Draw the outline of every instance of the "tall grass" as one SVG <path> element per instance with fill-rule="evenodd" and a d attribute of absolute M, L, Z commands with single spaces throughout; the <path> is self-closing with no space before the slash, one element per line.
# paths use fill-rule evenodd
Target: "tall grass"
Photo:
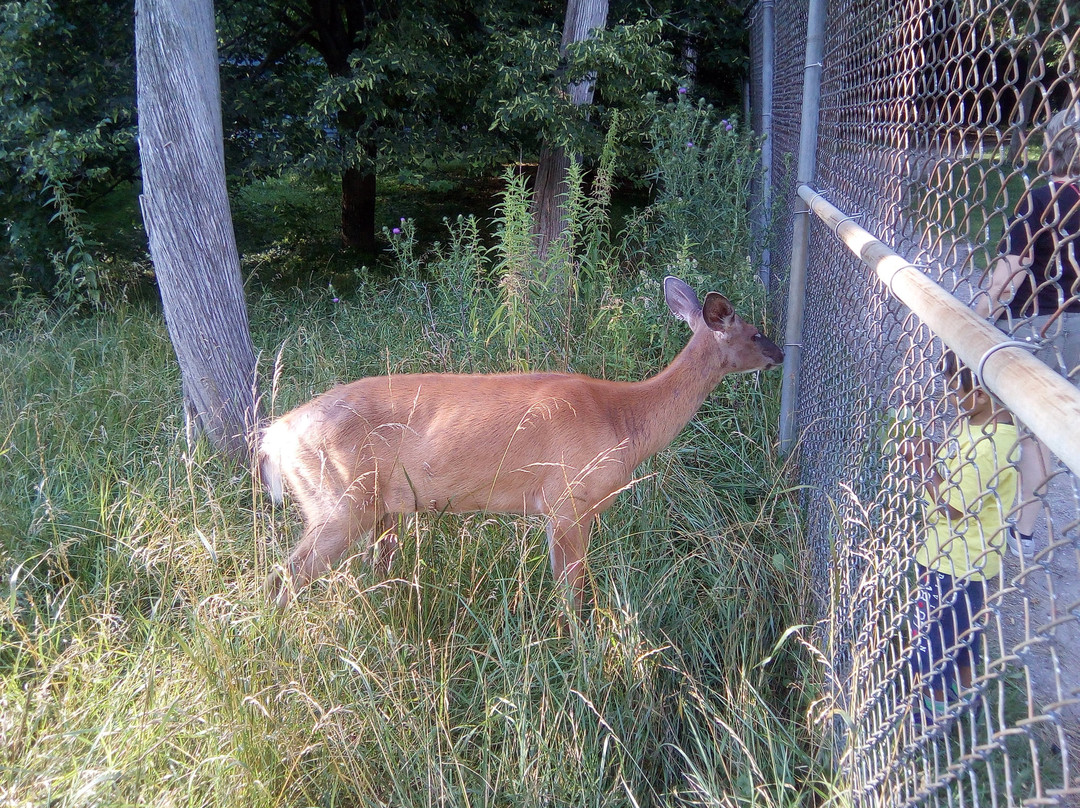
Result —
<path fill-rule="evenodd" d="M 343 564 L 283 612 L 269 607 L 260 582 L 299 534 L 295 513 L 270 507 L 245 471 L 184 443 L 178 378 L 164 326 L 154 309 L 133 307 L 74 321 L 25 304 L 0 324 L 0 536 L 2 648 L 0 652 L 0 804 L 41 806 L 664 805 L 814 805 L 829 792 L 804 714 L 815 692 L 800 646 L 785 640 L 807 601 L 800 528 L 772 450 L 777 378 L 729 377 L 677 442 L 648 463 L 596 530 L 589 558 L 595 609 L 587 621 L 568 615 L 548 569 L 541 526 L 531 520 L 480 515 L 417 519 L 402 526 L 405 542 L 388 580 L 376 579 L 360 562 Z M 543 300 L 507 229 L 492 252 L 481 246 L 474 220 L 460 219 L 414 273 L 386 289 L 364 284 L 346 298 L 326 290 L 270 294 L 253 303 L 251 320 L 269 378 L 276 356 L 280 371 L 270 407 L 279 412 L 344 378 L 423 369 L 470 371 L 520 366 L 565 367 L 620 378 L 649 376 L 683 344 L 689 332 L 661 309 L 659 280 L 669 268 L 696 270 L 686 254 L 652 255 L 655 269 L 629 272 L 613 246 L 599 248 L 570 275 L 574 306 Z M 744 312 L 764 311 L 742 259 L 707 284 L 731 292 Z M 535 305 L 511 311 L 507 278 L 518 271 Z M 528 201 L 511 187 L 500 216 L 511 221 Z"/>

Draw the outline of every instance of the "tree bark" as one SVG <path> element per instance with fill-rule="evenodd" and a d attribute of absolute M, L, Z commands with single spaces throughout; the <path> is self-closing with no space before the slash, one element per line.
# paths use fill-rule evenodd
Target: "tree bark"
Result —
<path fill-rule="evenodd" d="M 545 146 L 541 151 L 534 191 L 532 210 L 539 257 L 542 261 L 547 258 L 552 243 L 561 237 L 567 226 L 565 209 L 567 189 L 566 184 L 571 157 L 560 147 Z M 560 50 L 564 55 L 569 45 L 589 38 L 593 31 L 605 28 L 609 0 L 568 0 L 566 16 Z M 574 105 L 592 104 L 594 83 L 591 79 L 571 84 L 567 89 Z"/>
<path fill-rule="evenodd" d="M 341 228 L 343 243 L 348 247 L 370 253 L 374 253 L 376 248 L 375 215 L 376 211 L 377 179 L 375 164 L 375 148 L 370 146 L 366 148 L 370 159 L 369 165 L 363 168 L 351 164 L 343 170 L 342 184 Z"/>
<path fill-rule="evenodd" d="M 375 217 L 377 184 L 377 149 L 373 140 L 363 144 L 367 160 L 360 165 L 349 147 L 354 144 L 365 117 L 358 101 L 352 100 L 338 114 L 337 125 L 339 142 L 344 156 L 341 179 L 341 233 L 343 246 L 371 253 L 376 251 Z M 366 47 L 372 29 L 382 20 L 394 17 L 400 12 L 396 2 L 375 3 L 358 0 L 307 0 L 311 30 L 310 43 L 322 57 L 332 78 L 346 78 L 352 74 L 351 56 Z"/>
<path fill-rule="evenodd" d="M 256 366 L 226 188 L 213 0 L 137 0 L 135 26 L 140 159 L 142 166 L 143 191 L 140 201 L 168 329 L 182 374 L 182 393 L 190 430 L 204 432 L 217 448 L 246 463 L 259 414 L 256 380 Z"/>
<path fill-rule="evenodd" d="M 567 181 L 570 159 L 563 148 L 552 148 L 545 146 L 540 153 L 531 206 L 538 254 L 541 261 L 546 260 L 551 246 L 565 231 L 567 224 L 565 205 L 567 190 Z"/>

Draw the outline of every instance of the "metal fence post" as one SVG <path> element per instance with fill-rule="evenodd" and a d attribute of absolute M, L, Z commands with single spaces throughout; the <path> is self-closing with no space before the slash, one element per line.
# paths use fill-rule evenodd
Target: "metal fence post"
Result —
<path fill-rule="evenodd" d="M 806 272 L 809 235 L 809 209 L 805 202 L 798 198 L 795 211 L 789 285 L 786 337 L 781 399 L 779 451 L 782 456 L 788 455 L 794 447 L 796 439 L 796 410 L 802 354 L 802 338 Z M 820 79 L 827 0 L 809 0 L 800 141 L 796 185 L 813 184 L 816 170 L 816 154 L 820 101 Z"/>
<path fill-rule="evenodd" d="M 761 127 L 763 138 L 761 149 L 762 175 L 762 216 L 761 231 L 765 239 L 762 254 L 760 278 L 766 290 L 770 289 L 771 279 L 771 263 L 770 232 L 772 225 L 773 141 L 773 98 L 775 43 L 775 13 L 774 0 L 762 0 L 762 31 L 761 106 Z"/>
<path fill-rule="evenodd" d="M 773 224 L 770 311 L 787 317 L 779 449 L 795 456 L 812 622 L 811 645 L 820 652 L 822 698 L 810 712 L 825 754 L 832 754 L 836 798 L 858 808 L 913 808 L 967 804 L 1080 806 L 1080 390 L 1080 360 L 1075 351 L 1078 244 L 1075 164 L 1063 183 L 1055 142 L 1072 140 L 1049 121 L 1080 101 L 1076 0 L 999 5 L 979 0 L 827 0 L 790 0 L 750 0 L 755 128 L 770 144 Z M 965 585 L 983 576 L 985 600 L 968 644 L 938 651 L 920 644 L 948 621 L 926 611 L 923 571 L 933 567 Z M 1026 278 L 1038 282 L 992 323 L 977 316 L 1000 257 L 1019 253 Z M 942 360 L 948 348 L 991 404 L 988 423 L 973 423 Z M 953 672 L 939 699 L 933 676 Z M 956 671 L 967 647 L 970 679 Z M 788 154 L 794 161 L 791 179 L 783 175 Z"/>

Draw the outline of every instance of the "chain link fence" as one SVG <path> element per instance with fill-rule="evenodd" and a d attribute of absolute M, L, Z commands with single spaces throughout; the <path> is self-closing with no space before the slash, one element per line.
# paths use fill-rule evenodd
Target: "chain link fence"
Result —
<path fill-rule="evenodd" d="M 1048 152 L 1080 130 L 1067 119 L 1063 136 L 1049 124 L 1055 113 L 1080 105 L 1080 3 L 1067 0 L 834 0 L 759 0 L 746 9 L 751 35 L 751 117 L 756 131 L 767 136 L 766 175 L 773 220 L 761 223 L 771 239 L 765 271 L 781 330 L 787 327 L 787 443 L 801 476 L 828 696 L 817 718 L 838 738 L 836 761 L 855 805 L 1080 805 L 1080 460 L 1080 368 L 1076 357 L 1080 316 L 1080 192 L 1075 189 L 1080 158 L 1066 165 Z M 1007 276 L 1001 297 L 1013 301 L 990 326 L 991 284 Z M 975 376 L 969 379 L 942 360 L 953 351 Z M 1051 254 L 1033 258 L 1030 245 L 1038 240 Z"/>

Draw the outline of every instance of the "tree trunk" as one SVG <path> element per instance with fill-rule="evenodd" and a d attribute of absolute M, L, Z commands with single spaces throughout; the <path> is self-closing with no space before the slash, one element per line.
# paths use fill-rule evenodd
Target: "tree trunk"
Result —
<path fill-rule="evenodd" d="M 531 205 L 538 254 L 542 262 L 547 258 L 550 246 L 561 236 L 567 227 L 565 204 L 567 189 L 566 185 L 570 159 L 563 148 L 550 148 L 545 146 L 541 151 L 534 186 L 534 193 Z"/>
<path fill-rule="evenodd" d="M 571 157 L 560 147 L 545 146 L 541 151 L 534 191 L 532 210 L 539 257 L 542 261 L 547 258 L 551 244 L 559 238 L 566 229 L 566 182 Z M 564 53 L 570 44 L 587 39 L 593 31 L 605 28 L 609 0 L 568 0 L 567 10 L 560 50 Z M 593 80 L 572 83 L 567 90 L 574 105 L 591 104 L 593 93 Z"/>
<path fill-rule="evenodd" d="M 190 430 L 204 432 L 216 447 L 245 462 L 249 459 L 250 441 L 258 419 L 255 357 L 250 334 L 237 251 L 226 190 L 213 0 L 136 0 L 137 97 L 143 190 L 140 202 L 170 337 L 181 369 L 184 404 Z"/>
<path fill-rule="evenodd" d="M 349 166 L 344 169 L 342 177 L 342 193 L 341 224 L 343 243 L 348 247 L 370 253 L 374 253 L 376 249 L 375 219 L 377 182 L 374 160 L 374 148 L 370 146 L 367 150 L 371 159 L 370 166 L 363 168 Z"/>

